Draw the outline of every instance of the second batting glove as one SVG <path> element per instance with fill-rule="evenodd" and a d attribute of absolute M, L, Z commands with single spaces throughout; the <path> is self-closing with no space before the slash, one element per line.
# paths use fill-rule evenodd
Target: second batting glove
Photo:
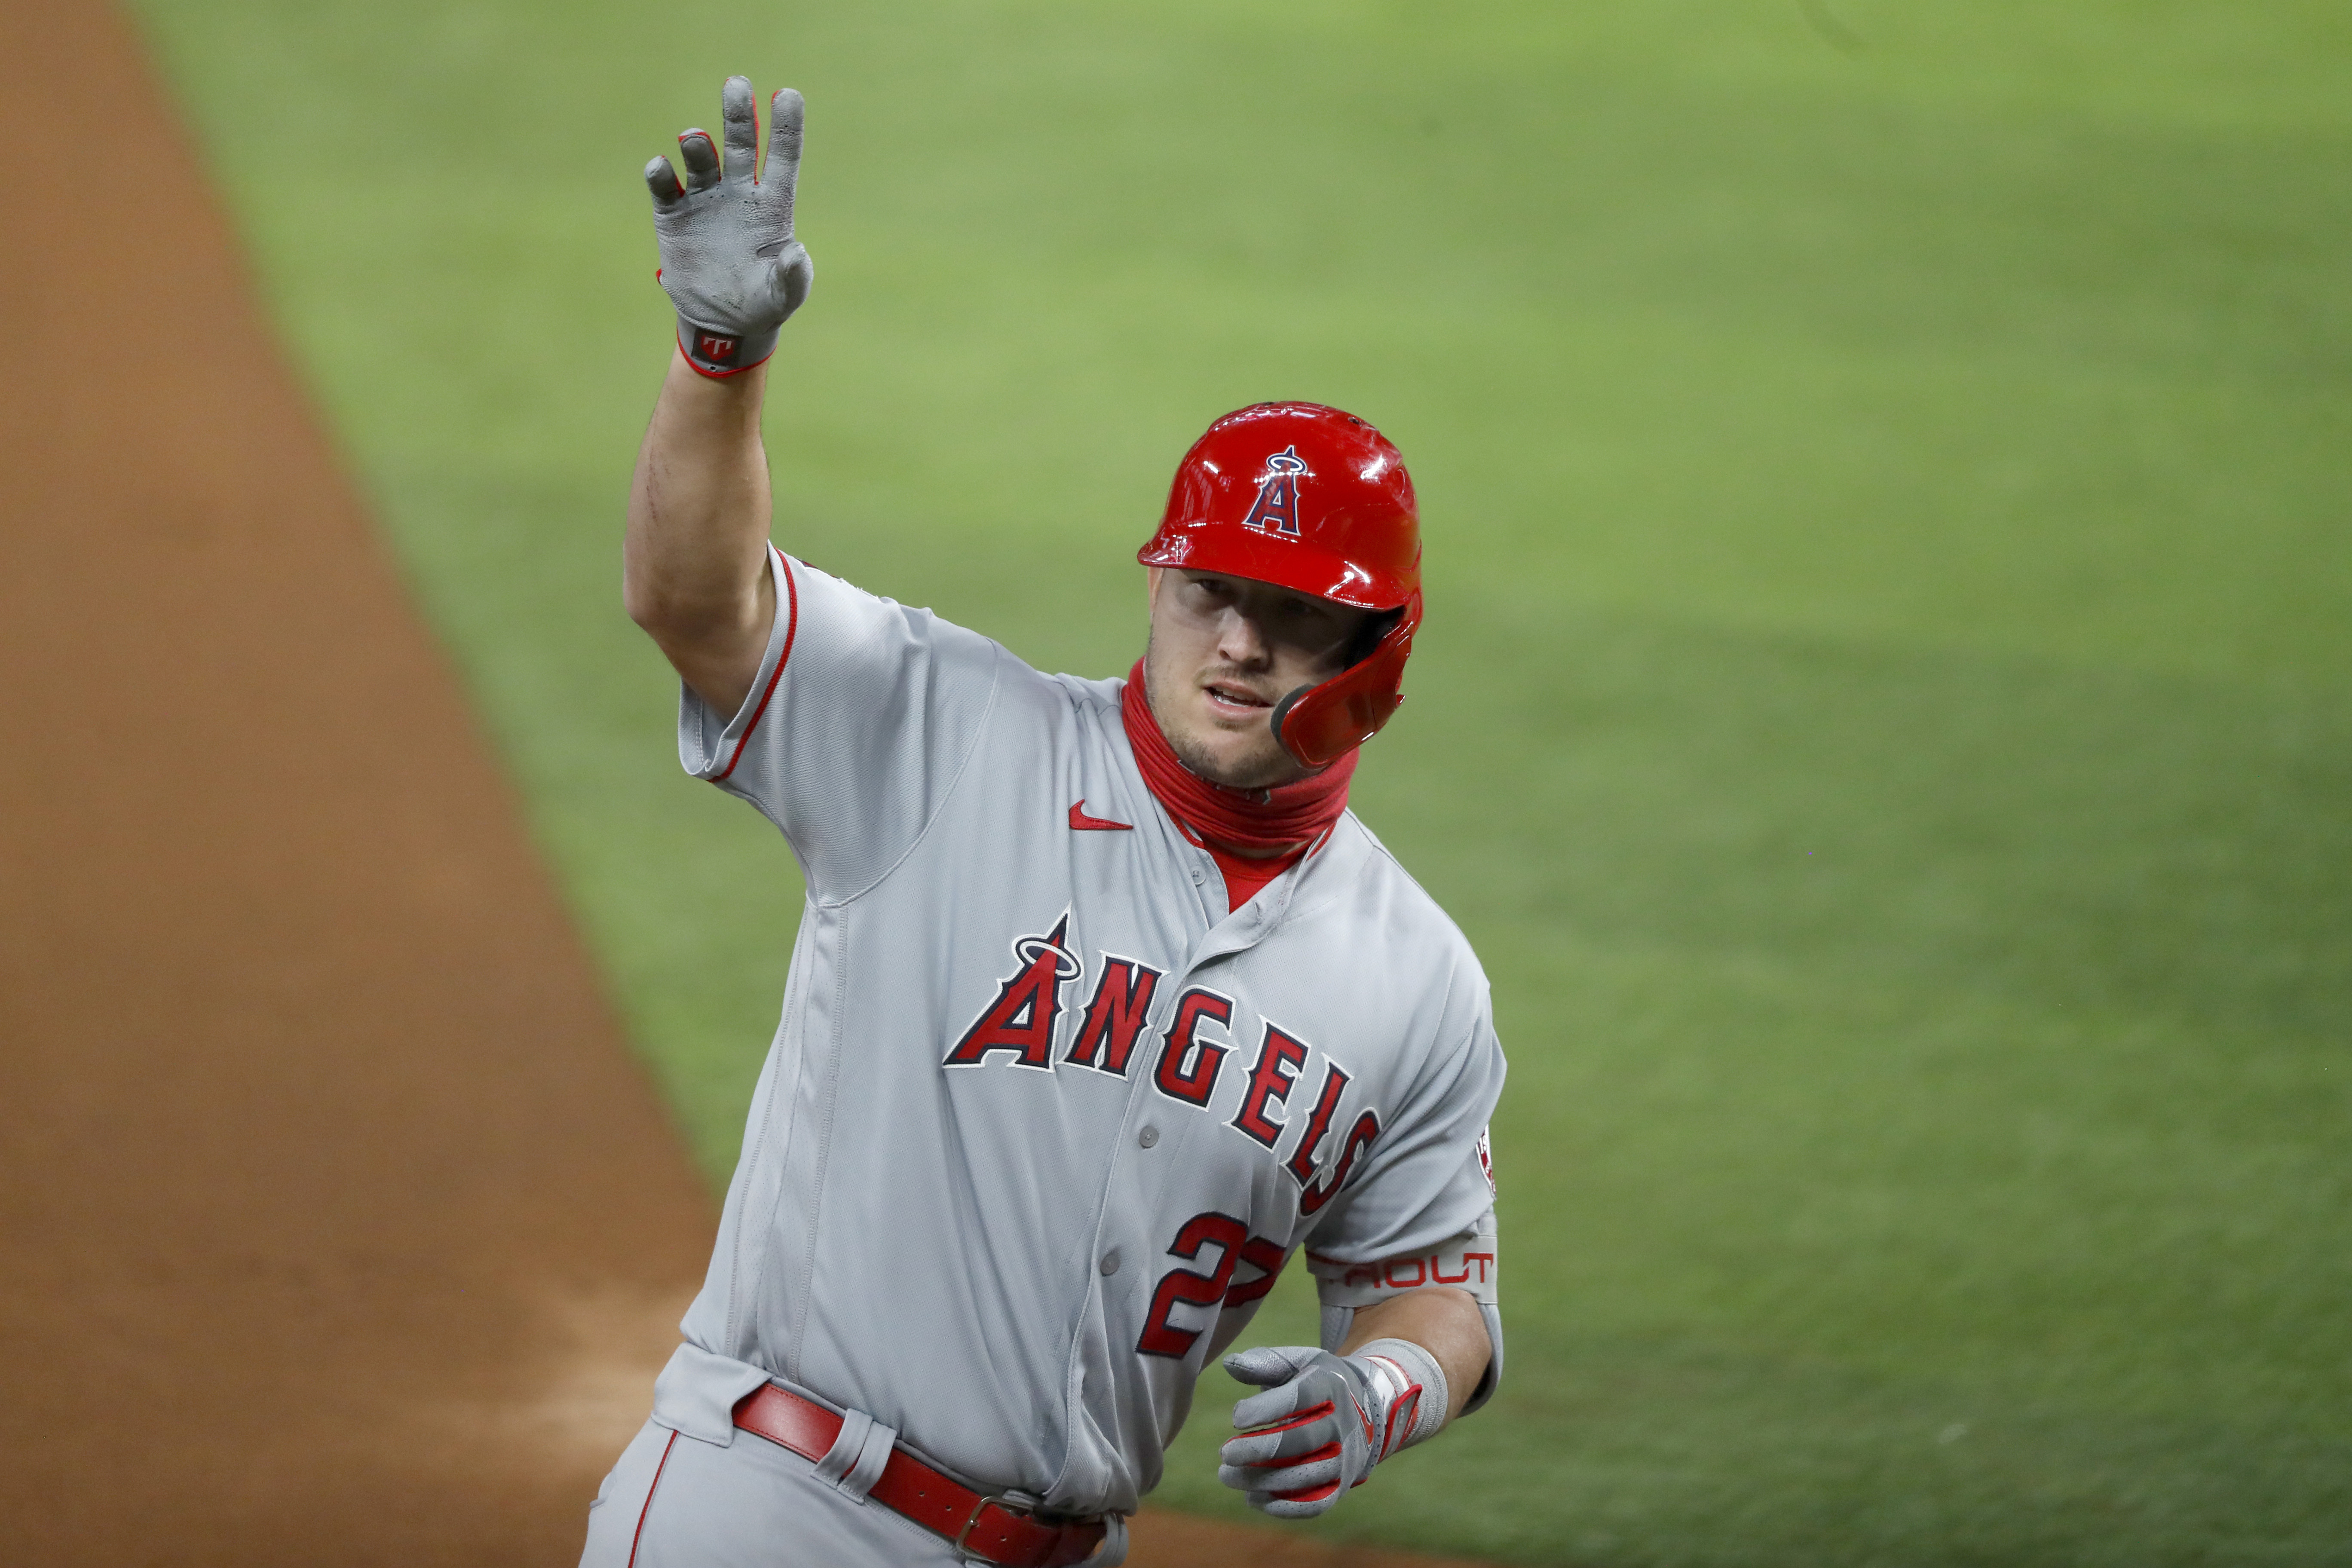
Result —
<path fill-rule="evenodd" d="M 1345 1357 L 1310 1347 L 1258 1347 L 1227 1356 L 1223 1363 L 1230 1375 L 1265 1390 L 1237 1402 L 1233 1421 L 1243 1432 L 1222 1446 L 1219 1478 L 1225 1485 L 1244 1492 L 1252 1505 L 1275 1517 L 1303 1518 L 1324 1513 L 1381 1459 L 1439 1429 L 1449 1408 L 1444 1373 L 1429 1352 L 1411 1342 L 1382 1338 Z"/>

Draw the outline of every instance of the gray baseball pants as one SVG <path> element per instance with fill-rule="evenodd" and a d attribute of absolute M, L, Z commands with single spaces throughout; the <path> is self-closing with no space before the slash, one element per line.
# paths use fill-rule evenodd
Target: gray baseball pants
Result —
<path fill-rule="evenodd" d="M 941 1568 L 957 1562 L 948 1542 L 879 1503 L 855 1500 L 817 1476 L 811 1461 L 758 1436 L 740 1431 L 723 1447 L 671 1431 L 648 1420 L 608 1474 L 591 1510 L 581 1568 Z"/>

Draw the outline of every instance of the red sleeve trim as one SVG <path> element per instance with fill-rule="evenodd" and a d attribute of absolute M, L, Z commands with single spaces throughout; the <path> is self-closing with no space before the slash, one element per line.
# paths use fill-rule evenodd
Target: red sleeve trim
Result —
<path fill-rule="evenodd" d="M 713 783 L 724 781 L 733 773 L 742 755 L 744 749 L 765 712 L 789 660 L 797 629 L 797 588 L 790 559 L 772 545 L 772 549 L 782 566 L 788 596 L 786 634 L 777 664 L 760 697 L 759 702 L 751 721 L 739 739 L 725 768 L 712 778 Z"/>

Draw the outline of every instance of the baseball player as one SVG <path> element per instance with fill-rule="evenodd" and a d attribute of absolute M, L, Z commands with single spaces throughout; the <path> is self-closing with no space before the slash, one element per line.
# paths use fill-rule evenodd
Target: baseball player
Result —
<path fill-rule="evenodd" d="M 1148 565 L 1150 642 L 1125 680 L 1042 675 L 986 637 L 860 590 L 774 547 L 760 415 L 769 355 L 813 277 L 792 221 L 803 104 L 789 89 L 773 97 L 763 168 L 751 83 L 725 84 L 721 142 L 695 129 L 646 171 L 678 341 L 633 482 L 625 552 L 625 603 L 682 676 L 679 747 L 686 770 L 754 805 L 790 842 L 807 888 L 779 1026 L 758 1083 L 707 1278 L 640 1430 L 592 1507 L 583 1565 L 1114 1563 L 1213 1356 L 1244 1386 L 1218 1474 L 1271 1516 L 1311 1517 L 1491 1394 L 1503 1361 L 1486 1124 L 1505 1078 L 1485 979 L 1463 936 L 1345 806 L 1359 749 L 1390 717 L 1422 611 L 1416 500 L 1398 451 L 1361 419 L 1311 403 L 1263 404 L 1217 419 L 1180 464 Z M 1229 1351 L 1285 1266 L 1302 1254 L 1322 1300 L 1321 1343 Z"/>

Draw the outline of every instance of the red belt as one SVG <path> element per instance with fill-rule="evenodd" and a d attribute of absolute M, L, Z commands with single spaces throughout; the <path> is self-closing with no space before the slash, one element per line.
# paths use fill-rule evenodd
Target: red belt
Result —
<path fill-rule="evenodd" d="M 866 1495 L 952 1542 L 961 1556 L 1006 1568 L 1067 1568 L 1090 1555 L 1107 1533 L 1100 1521 L 1051 1523 L 1010 1510 L 1000 1500 L 966 1488 L 894 1445 L 887 1462 Z M 734 1406 L 733 1425 L 778 1444 L 812 1461 L 821 1461 L 834 1447 L 845 1418 L 771 1382 L 760 1387 Z"/>

